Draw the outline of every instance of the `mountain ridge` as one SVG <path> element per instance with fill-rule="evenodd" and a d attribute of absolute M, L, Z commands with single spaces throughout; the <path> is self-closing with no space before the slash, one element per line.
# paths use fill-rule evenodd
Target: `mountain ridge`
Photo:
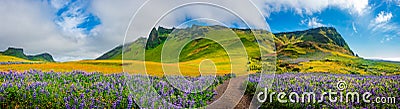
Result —
<path fill-rule="evenodd" d="M 317 28 L 313 28 L 301 31 L 285 32 L 274 33 L 277 37 L 277 35 L 286 34 L 299 34 L 304 33 L 302 34 L 307 35 L 303 32 L 305 32 L 311 36 L 312 37 L 319 37 L 318 35 L 314 35 L 318 33 L 314 33 L 319 30 L 319 32 L 323 32 L 326 31 L 330 33 L 330 35 L 325 35 L 328 37 L 334 40 L 332 40 L 335 44 L 345 48 L 346 49 L 350 51 L 353 56 L 354 54 L 347 43 L 346 42 L 339 32 L 337 32 L 336 28 L 332 27 L 319 27 Z M 316 41 L 311 39 L 313 38 L 309 38 L 303 37 L 303 40 L 307 41 Z M 327 41 L 331 41 L 329 39 L 327 40 L 323 40 L 326 41 L 322 43 L 327 43 Z M 322 33 L 321 35 L 323 35 Z"/>
<path fill-rule="evenodd" d="M 336 29 L 332 27 L 320 27 L 318 28 L 314 28 L 302 31 L 301 31 L 274 33 L 275 37 L 276 48 L 277 48 L 278 58 L 285 58 L 289 57 L 293 58 L 302 57 L 299 55 L 311 55 L 311 53 L 333 53 L 338 53 L 351 56 L 355 56 L 353 51 L 352 51 L 347 43 L 344 39 Z"/>
<path fill-rule="evenodd" d="M 42 53 L 35 55 L 27 55 L 25 54 L 23 49 L 21 48 L 12 47 L 8 47 L 7 50 L 0 52 L 1 55 L 17 57 L 23 59 L 34 61 L 40 61 L 51 62 L 55 62 L 52 56 L 48 53 Z"/>
<path fill-rule="evenodd" d="M 297 58 L 312 54 L 318 53 L 327 54 L 341 54 L 345 55 L 354 56 L 353 52 L 343 38 L 337 31 L 334 27 L 320 27 L 318 28 L 314 28 L 301 31 L 285 32 L 275 33 L 271 33 L 273 36 L 275 41 L 276 49 L 279 58 L 287 59 L 292 58 Z M 250 29 L 243 29 L 231 28 L 219 26 L 200 26 L 194 25 L 188 28 L 178 29 L 174 28 L 170 29 L 159 27 L 157 29 L 153 28 L 149 36 L 149 39 L 143 38 L 139 38 L 141 43 L 137 43 L 137 40 L 131 43 L 125 44 L 125 51 L 128 50 L 134 51 L 145 46 L 146 56 L 149 57 L 145 59 L 148 61 L 153 61 L 160 62 L 160 53 L 163 47 L 160 47 L 173 31 L 176 32 L 183 32 L 194 33 L 196 34 L 179 33 L 187 36 L 196 37 L 196 35 L 201 35 L 208 34 L 207 31 L 211 29 L 229 29 L 235 32 L 240 38 L 242 42 L 246 47 L 246 49 L 252 49 L 246 51 L 255 53 L 250 53 L 253 58 L 257 58 L 256 48 L 258 51 L 258 46 L 254 37 Z M 181 55 L 191 55 L 194 53 L 207 54 L 203 52 L 211 53 L 220 51 L 218 50 L 206 48 L 209 47 L 219 48 L 217 43 L 213 43 L 209 41 L 203 41 L 207 39 L 198 39 L 191 42 L 186 45 L 196 45 L 192 47 L 187 47 L 183 49 Z M 120 45 L 107 52 L 95 60 L 122 59 L 122 52 L 123 47 Z M 194 59 L 202 57 L 198 56 L 194 58 L 189 57 L 186 59 L 182 59 L 183 61 L 187 61 L 190 59 Z"/>

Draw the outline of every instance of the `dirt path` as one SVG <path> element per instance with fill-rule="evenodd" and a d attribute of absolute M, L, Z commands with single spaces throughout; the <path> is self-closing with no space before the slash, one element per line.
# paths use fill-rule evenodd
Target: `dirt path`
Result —
<path fill-rule="evenodd" d="M 240 109 L 245 109 L 249 108 L 251 100 L 251 97 L 244 95 L 244 89 L 242 88 L 242 84 L 243 84 L 247 77 L 246 76 L 242 76 L 240 77 L 232 78 L 232 79 L 224 81 L 224 83 L 218 86 L 217 86 L 216 90 L 218 94 L 214 97 L 214 101 L 206 108 L 209 109 L 216 109 L 214 108 L 223 109 L 233 109 L 231 108 Z"/>

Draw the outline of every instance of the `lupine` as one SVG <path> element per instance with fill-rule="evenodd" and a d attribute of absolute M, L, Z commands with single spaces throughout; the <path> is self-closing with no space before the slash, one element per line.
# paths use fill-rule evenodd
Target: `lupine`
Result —
<path fill-rule="evenodd" d="M 68 102 L 65 103 L 67 109 L 70 109 L 70 106 Z"/>
<path fill-rule="evenodd" d="M 128 97 L 128 109 L 131 109 L 132 107 L 133 102 L 132 97 L 130 94 Z"/>
<path fill-rule="evenodd" d="M 0 72 L 0 108 L 14 108 L 17 104 L 19 107 L 36 108 L 36 106 L 44 106 L 56 108 L 106 108 L 116 107 L 117 108 L 138 108 L 137 106 L 160 108 L 181 108 L 207 105 L 196 101 L 207 101 L 211 100 L 211 97 L 199 98 L 201 94 L 213 95 L 215 86 L 220 83 L 216 82 L 213 83 L 200 78 L 188 77 L 184 77 L 192 81 L 199 80 L 199 84 L 212 83 L 212 87 L 203 91 L 202 93 L 188 93 L 203 87 L 188 87 L 180 84 L 178 87 L 185 88 L 190 88 L 182 91 L 175 88 L 164 78 L 141 75 L 111 74 L 107 75 L 99 73 L 90 73 L 81 71 L 65 72 L 43 72 L 39 70 L 30 70 L 22 73 L 10 71 L 6 72 Z M 15 98 L 23 100 L 21 102 L 13 102 L 14 98 L 10 98 L 10 96 L 3 96 L 7 93 L 15 93 L 21 95 L 22 98 Z M 156 96 L 150 97 L 145 97 L 150 93 L 137 93 L 140 92 L 145 92 L 151 90 L 156 90 Z M 223 78 L 227 79 L 228 78 L 218 76 L 218 81 L 223 81 Z M 151 78 L 150 84 L 144 82 L 147 78 Z M 10 90 L 15 86 L 23 90 Z M 135 104 L 134 99 L 141 102 L 136 103 Z M 162 103 L 156 103 L 156 101 L 162 101 Z M 167 103 L 175 104 L 174 106 Z"/>
<path fill-rule="evenodd" d="M 33 95 L 33 99 L 36 99 L 36 91 L 34 90 L 32 97 Z"/>
<path fill-rule="evenodd" d="M 259 85 L 257 88 L 264 89 L 267 85 L 268 80 L 274 79 L 274 81 L 268 89 L 272 91 L 277 93 L 282 92 L 290 93 L 291 92 L 297 92 L 301 94 L 303 92 L 315 92 L 318 97 L 322 92 L 322 91 L 326 92 L 330 89 L 337 92 L 342 92 L 338 90 L 336 85 L 338 81 L 344 81 L 347 83 L 347 87 L 343 92 L 357 92 L 361 93 L 368 92 L 372 93 L 373 96 L 378 97 L 400 97 L 399 93 L 393 90 L 398 90 L 400 81 L 400 75 L 386 76 L 365 76 L 361 75 L 341 74 L 312 73 L 287 73 L 283 74 L 269 75 L 263 74 L 265 75 L 256 74 L 250 75 L 249 84 L 253 84 L 255 83 Z M 326 105 L 332 108 L 349 108 L 353 107 L 368 108 L 399 108 L 396 104 L 358 103 L 346 103 L 336 102 L 334 103 L 326 102 L 310 104 L 302 103 L 285 103 L 287 104 L 278 103 L 276 96 L 273 103 L 268 102 L 264 103 L 264 106 L 285 107 L 292 106 L 296 106 L 306 108 L 317 108 L 321 105 Z M 251 86 L 246 88 L 247 92 L 256 88 L 255 86 Z M 371 96 L 370 100 L 372 101 L 375 99 Z"/>
<path fill-rule="evenodd" d="M 85 105 L 85 101 L 83 99 L 82 102 L 80 104 L 79 109 L 84 109 Z"/>

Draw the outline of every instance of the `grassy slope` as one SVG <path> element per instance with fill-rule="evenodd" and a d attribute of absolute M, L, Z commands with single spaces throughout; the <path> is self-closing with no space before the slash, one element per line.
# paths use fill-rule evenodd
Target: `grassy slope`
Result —
<path fill-rule="evenodd" d="M 23 49 L 21 48 L 17 48 L 9 47 L 8 49 L 2 52 L 0 52 L 1 55 L 10 56 L 19 58 L 32 61 L 37 61 L 50 62 L 54 62 L 54 61 L 51 55 L 47 53 L 44 53 L 36 55 L 28 55 L 24 54 Z"/>
<path fill-rule="evenodd" d="M 68 72 L 76 70 L 81 70 L 89 72 L 101 72 L 106 74 L 115 73 L 119 73 L 124 71 L 129 73 L 140 74 L 144 74 L 145 71 L 147 71 L 149 75 L 162 76 L 164 73 L 162 67 L 164 65 L 158 62 L 140 61 L 131 60 L 127 61 L 124 61 L 124 64 L 120 64 L 123 62 L 120 60 L 87 60 L 83 61 L 79 61 L 59 63 L 52 62 L 36 64 L 20 64 L 4 65 L 0 65 L 0 71 L 8 71 L 10 70 L 23 72 L 28 70 L 35 69 L 45 71 L 64 72 Z M 200 74 L 198 70 L 200 64 L 202 60 L 191 60 L 193 61 L 183 62 L 179 63 L 179 67 L 182 74 L 188 76 L 199 76 Z M 216 74 L 222 75 L 230 73 L 231 65 L 222 62 L 230 61 L 222 58 L 216 58 L 212 60 L 216 62 L 217 68 L 218 70 Z M 165 64 L 165 66 L 173 66 L 177 67 L 177 64 Z M 141 65 L 146 65 L 146 69 L 139 66 Z M 175 72 L 167 72 L 170 70 L 166 70 L 167 73 L 177 73 Z"/>
<path fill-rule="evenodd" d="M 32 62 L 32 61 L 20 58 L 11 56 L 1 55 L 0 53 L 0 62 Z"/>
<path fill-rule="evenodd" d="M 300 68 L 300 72 L 325 72 L 341 74 L 364 74 L 381 75 L 400 74 L 400 66 L 398 63 L 382 62 L 369 60 L 365 60 L 360 58 L 349 58 L 337 56 L 330 56 L 323 60 L 317 60 L 306 62 L 301 62 L 297 64 L 288 65 L 294 68 L 287 68 L 288 72 L 296 68 Z M 85 60 L 87 61 L 82 61 L 59 63 L 53 63 L 29 64 L 0 65 L 0 70 L 3 71 L 13 70 L 20 71 L 24 71 L 32 69 L 37 69 L 47 71 L 63 72 L 77 70 L 82 70 L 90 72 L 115 73 L 122 72 L 123 68 L 120 60 Z M 178 63 L 182 74 L 190 76 L 199 76 L 198 68 L 202 60 L 199 59 L 195 60 Z M 217 74 L 221 74 L 219 75 L 230 73 L 231 67 L 227 58 L 213 58 L 212 61 L 214 61 L 217 66 Z M 158 62 L 152 62 L 146 61 L 146 68 L 147 72 L 151 75 L 159 76 L 163 75 L 162 64 Z M 143 61 L 123 61 L 128 66 L 124 66 L 126 71 L 131 71 L 128 73 L 143 73 L 145 70 L 139 67 L 130 68 L 129 66 L 134 65 L 143 65 Z M 289 66 L 279 67 L 283 69 Z M 0 58 L 4 58 L 4 56 L 0 56 Z M 175 65 L 168 65 L 171 66 L 177 66 Z M 21 60 L 18 60 L 19 63 Z"/>
<path fill-rule="evenodd" d="M 303 62 L 299 64 L 300 69 L 304 72 L 328 72 L 344 74 L 354 74 L 381 75 L 400 74 L 400 64 L 398 63 L 386 62 L 382 62 L 370 60 L 366 60 L 361 58 L 351 58 L 340 56 L 330 56 L 322 60 L 307 62 Z"/>
<path fill-rule="evenodd" d="M 91 72 L 113 73 L 122 72 L 122 68 L 120 66 L 112 65 L 108 64 L 110 63 L 104 63 L 100 64 L 96 63 L 97 64 L 92 64 L 76 62 L 57 63 L 55 62 L 45 62 L 47 63 L 28 64 L 20 64 L 4 65 L 0 65 L 0 70 L 3 71 L 8 71 L 10 70 L 22 72 L 33 69 L 38 70 L 46 71 L 63 72 L 71 72 L 69 71 L 79 70 Z"/>
<path fill-rule="evenodd" d="M 275 35 L 278 55 L 277 66 L 277 73 L 290 72 L 324 72 L 352 74 L 373 74 L 377 75 L 386 74 L 398 74 L 400 68 L 398 64 L 387 62 L 378 62 L 369 60 L 365 60 L 354 56 L 348 45 L 340 35 L 334 28 L 319 28 L 310 30 L 284 33 L 279 33 Z M 197 39 L 187 44 L 180 53 L 180 62 L 198 61 L 204 59 L 211 59 L 219 65 L 225 65 L 223 68 L 228 69 L 229 59 L 225 50 L 216 42 L 206 39 Z M 259 49 L 254 37 L 250 32 L 243 30 L 236 30 L 233 32 L 239 37 L 246 49 L 247 53 L 252 59 L 260 56 Z M 162 45 L 165 43 L 163 43 L 152 49 L 146 50 L 146 61 L 159 62 L 161 61 L 161 57 Z M 251 59 L 250 67 L 255 66 L 251 70 L 257 71 L 259 65 L 253 65 L 258 60 Z M 208 33 L 205 35 L 210 35 L 221 36 L 229 33 Z M 140 49 L 137 45 L 131 45 L 131 50 Z M 133 52 L 126 52 L 126 57 L 130 56 L 132 57 Z M 109 59 L 120 59 L 121 55 L 119 55 Z M 191 35 L 192 29 L 187 34 Z M 139 52 L 136 56 L 141 56 Z M 169 35 L 164 35 L 164 37 Z"/>

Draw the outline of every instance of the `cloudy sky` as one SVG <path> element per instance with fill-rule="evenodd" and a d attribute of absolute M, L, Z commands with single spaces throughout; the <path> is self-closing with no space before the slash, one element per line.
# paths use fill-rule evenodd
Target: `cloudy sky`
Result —
<path fill-rule="evenodd" d="M 84 59 L 92 59 L 123 43 L 126 29 L 132 16 L 146 0 L 0 0 L 0 50 L 4 50 L 11 46 L 24 48 L 26 54 L 37 54 L 43 52 L 48 52 L 53 55 L 57 61 L 66 61 Z M 335 27 L 342 35 L 349 44 L 353 51 L 363 57 L 370 58 L 375 58 L 400 61 L 400 0 L 289 0 L 251 0 L 266 19 L 264 23 L 268 24 L 272 32 L 280 32 L 302 30 L 324 26 L 328 26 Z M 196 18 L 217 18 L 218 21 L 230 27 L 246 27 L 239 18 L 235 18 L 218 8 L 214 8 L 207 6 L 197 6 L 193 5 L 178 9 L 166 15 L 157 25 L 169 27 L 177 26 L 189 20 Z M 161 0 L 152 8 L 160 8 L 166 5 L 175 3 L 170 0 Z M 239 5 L 244 1 L 232 0 L 225 0 L 224 2 L 235 4 L 238 9 L 247 10 Z M 146 36 L 150 30 L 139 29 L 132 31 L 142 31 L 142 34 L 135 36 L 129 36 L 133 39 Z M 254 21 L 250 17 L 242 20 Z M 147 15 L 158 14 L 150 11 Z M 148 16 L 144 15 L 136 17 L 146 18 Z"/>

